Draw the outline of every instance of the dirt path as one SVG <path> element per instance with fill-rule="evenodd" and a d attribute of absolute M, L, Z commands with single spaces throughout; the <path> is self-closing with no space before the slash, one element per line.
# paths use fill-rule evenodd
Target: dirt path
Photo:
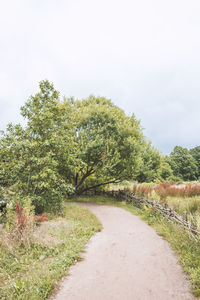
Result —
<path fill-rule="evenodd" d="M 190 293 L 186 278 L 177 262 L 176 258 L 169 247 L 168 243 L 156 234 L 154 230 L 136 216 L 120 208 L 107 206 L 100 206 L 93 204 L 82 204 L 95 214 L 102 223 L 104 228 L 102 232 L 96 234 L 89 242 L 86 252 L 83 256 L 84 260 L 71 267 L 70 272 L 71 275 L 64 280 L 60 291 L 54 299 L 57 300 L 157 300 L 179 300 L 194 299 Z"/>

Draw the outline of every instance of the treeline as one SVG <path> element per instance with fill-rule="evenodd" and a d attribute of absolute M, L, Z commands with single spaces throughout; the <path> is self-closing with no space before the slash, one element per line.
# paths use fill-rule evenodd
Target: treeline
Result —
<path fill-rule="evenodd" d="M 103 188 L 110 183 L 117 183 L 124 180 L 146 181 L 183 179 L 184 180 L 196 180 L 199 176 L 199 165 L 200 159 L 198 146 L 190 151 L 177 146 L 168 158 L 164 156 L 148 142 L 144 136 L 139 122 L 134 115 L 128 116 L 118 107 L 106 98 L 90 96 L 86 99 L 80 100 L 60 98 L 59 92 L 55 90 L 54 86 L 46 80 L 41 82 L 39 92 L 35 95 L 30 97 L 21 110 L 21 114 L 27 121 L 26 126 L 9 124 L 6 131 L 2 133 L 0 140 L 0 187 L 6 187 L 20 199 L 31 202 L 37 213 L 47 210 L 59 209 L 63 200 L 69 195 L 74 193 L 79 194 L 91 189 Z"/>
<path fill-rule="evenodd" d="M 197 146 L 191 149 L 184 148 L 180 146 L 175 146 L 172 152 L 168 156 L 164 156 L 156 149 L 152 147 L 148 146 L 144 148 L 143 157 L 143 163 L 141 166 L 140 173 L 137 178 L 139 182 L 149 182 L 153 181 L 158 180 L 162 181 L 163 180 L 175 182 L 188 181 L 194 181 L 199 180 L 200 176 L 200 146 Z"/>

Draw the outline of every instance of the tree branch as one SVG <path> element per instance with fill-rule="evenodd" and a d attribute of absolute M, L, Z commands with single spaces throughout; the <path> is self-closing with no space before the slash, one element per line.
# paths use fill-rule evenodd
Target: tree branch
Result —
<path fill-rule="evenodd" d="M 76 176 L 74 176 L 74 186 L 78 185 L 77 184 L 79 175 L 77 171 Z"/>
<path fill-rule="evenodd" d="M 84 174 L 80 180 L 79 183 L 77 183 L 75 187 L 77 191 L 77 189 L 78 187 L 82 185 L 85 179 L 94 173 L 95 173 L 95 169 L 94 171 L 92 168 Z"/>
<path fill-rule="evenodd" d="M 78 191 L 78 194 L 81 194 L 86 191 L 99 187 L 103 185 L 106 185 L 112 183 L 117 183 L 120 181 L 118 180 L 113 180 L 111 181 L 110 181 L 102 183 L 89 187 L 86 188 L 82 190 Z"/>

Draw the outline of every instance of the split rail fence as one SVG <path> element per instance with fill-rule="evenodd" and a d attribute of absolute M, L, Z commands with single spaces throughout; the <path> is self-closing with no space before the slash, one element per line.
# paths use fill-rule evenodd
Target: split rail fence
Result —
<path fill-rule="evenodd" d="M 126 201 L 126 203 L 128 203 L 138 207 L 142 207 L 144 205 L 151 208 L 156 211 L 160 211 L 163 217 L 170 221 L 170 222 L 178 224 L 189 232 L 190 236 L 197 241 L 198 240 L 200 240 L 200 231 L 198 230 L 195 218 L 189 218 L 188 213 L 184 212 L 182 216 L 177 213 L 173 208 L 174 207 L 168 207 L 167 203 L 163 205 L 156 201 L 151 200 L 145 197 L 138 196 L 132 193 L 122 190 L 114 190 L 112 191 L 103 191 L 99 193 L 101 193 L 115 197 L 118 201 Z M 96 194 L 98 193 L 97 191 Z"/>

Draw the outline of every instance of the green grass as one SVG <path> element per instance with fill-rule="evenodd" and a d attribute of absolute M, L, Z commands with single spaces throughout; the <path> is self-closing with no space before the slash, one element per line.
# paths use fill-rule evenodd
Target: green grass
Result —
<path fill-rule="evenodd" d="M 113 197 L 99 196 L 94 196 L 88 197 L 80 196 L 82 197 L 73 198 L 74 201 L 110 205 L 114 206 L 118 206 L 125 209 L 138 216 L 150 225 L 156 230 L 158 234 L 164 237 L 169 243 L 176 254 L 179 261 L 184 271 L 188 276 L 190 281 L 191 289 L 195 296 L 200 297 L 200 242 L 197 242 L 190 238 L 187 232 L 183 230 L 180 226 L 172 224 L 166 221 L 161 215 L 162 214 L 158 212 L 154 213 L 152 209 L 146 207 L 138 208 L 130 204 L 123 202 L 116 201 Z"/>
<path fill-rule="evenodd" d="M 83 195 L 79 196 L 74 196 L 67 200 L 70 202 L 77 202 L 90 203 L 94 203 L 98 204 L 103 205 L 103 204 L 108 205 L 120 206 L 122 202 L 120 201 L 116 201 L 116 199 L 114 197 L 105 195 L 100 195 L 86 196 Z"/>
<path fill-rule="evenodd" d="M 189 212 L 193 214 L 196 212 L 200 212 L 200 196 L 190 197 L 184 197 L 186 198 L 180 197 L 170 197 L 168 196 L 166 200 L 169 206 L 173 206 L 176 211 L 181 214 L 185 211 Z"/>
<path fill-rule="evenodd" d="M 109 186 L 109 190 L 117 190 L 121 189 L 121 190 L 125 189 L 129 188 L 127 189 L 132 189 L 135 184 L 139 184 L 137 182 L 133 181 L 122 181 L 122 182 L 115 184 L 110 184 Z M 151 182 L 147 183 L 139 183 L 140 186 L 154 186 L 158 183 L 154 182 Z"/>
<path fill-rule="evenodd" d="M 19 300 L 19 299 L 28 300 L 33 300 L 46 299 L 58 281 L 67 271 L 70 265 L 76 262 L 79 258 L 80 252 L 83 251 L 86 243 L 94 233 L 101 230 L 101 225 L 98 220 L 91 212 L 86 209 L 73 204 L 67 204 L 63 213 L 63 217 L 55 217 L 38 227 L 34 233 L 30 245 L 15 247 L 9 247 L 9 239 L 0 244 L 0 299 Z"/>

